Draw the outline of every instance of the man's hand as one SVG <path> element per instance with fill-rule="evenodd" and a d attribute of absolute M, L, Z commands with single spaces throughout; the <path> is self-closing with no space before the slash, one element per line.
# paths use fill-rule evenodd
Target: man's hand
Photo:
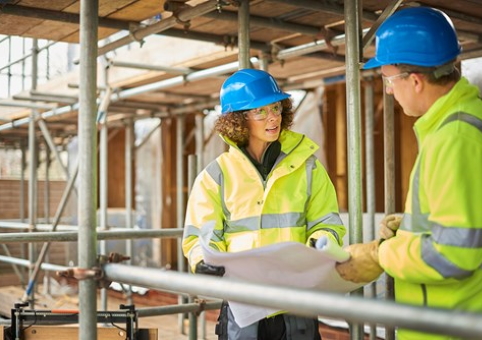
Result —
<path fill-rule="evenodd" d="M 402 218 L 401 216 L 395 215 L 386 215 L 380 223 L 379 236 L 379 238 L 385 240 L 394 237 L 400 225 Z"/>
<path fill-rule="evenodd" d="M 340 276 L 345 280 L 357 283 L 370 282 L 378 278 L 383 273 L 383 269 L 380 267 L 378 259 L 378 250 L 379 240 L 375 240 L 371 242 L 364 244 L 363 243 L 350 245 L 344 249 L 349 252 L 351 256 L 348 261 L 336 264 L 336 269 Z"/>
<path fill-rule="evenodd" d="M 225 270 L 224 266 L 216 266 L 208 264 L 202 260 L 196 265 L 195 269 L 195 273 L 197 274 L 201 274 L 217 276 L 221 276 L 221 277 L 225 274 Z"/>

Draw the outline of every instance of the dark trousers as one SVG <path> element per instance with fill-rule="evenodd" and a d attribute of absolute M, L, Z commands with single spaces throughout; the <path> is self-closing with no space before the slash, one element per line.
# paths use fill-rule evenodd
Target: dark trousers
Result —
<path fill-rule="evenodd" d="M 228 304 L 225 301 L 222 306 L 216 327 L 216 332 L 219 340 L 322 340 L 319 332 L 317 319 L 309 318 L 287 314 L 282 314 L 267 318 L 261 320 L 248 326 L 242 328 L 237 325 Z"/>

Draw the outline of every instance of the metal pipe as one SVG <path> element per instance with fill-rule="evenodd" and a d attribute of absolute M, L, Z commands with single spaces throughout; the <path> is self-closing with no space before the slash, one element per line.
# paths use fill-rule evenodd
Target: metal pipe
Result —
<path fill-rule="evenodd" d="M 392 0 L 385 8 L 381 14 L 371 26 L 369 30 L 363 37 L 362 43 L 362 47 L 363 49 L 369 46 L 375 36 L 375 34 L 379 27 L 383 22 L 387 18 L 397 10 L 397 9 L 403 1 L 404 0 Z"/>
<path fill-rule="evenodd" d="M 16 100 L 38 101 L 51 102 L 59 102 L 72 104 L 77 102 L 77 99 L 62 99 L 57 97 L 49 96 L 43 96 L 33 95 L 29 96 L 21 95 L 15 95 L 11 97 Z M 53 105 L 49 106 L 52 107 L 52 106 Z"/>
<path fill-rule="evenodd" d="M 181 230 L 184 226 L 184 187 L 185 183 L 184 176 L 184 168 L 185 164 L 184 159 L 185 123 L 185 117 L 182 115 L 178 115 L 176 121 L 176 189 L 176 212 L 177 228 Z M 177 253 L 177 270 L 180 272 L 185 272 L 184 258 L 182 250 L 182 239 L 178 239 L 176 243 Z M 184 315 L 182 314 L 178 316 L 178 325 L 181 334 L 185 334 L 184 321 Z M 187 302 L 186 298 L 182 296 L 178 296 L 178 304 L 183 304 Z"/>
<path fill-rule="evenodd" d="M 250 7 L 249 0 L 239 0 L 238 15 L 237 17 L 238 21 L 238 52 L 239 68 L 241 69 L 252 68 L 249 62 L 250 56 L 250 40 L 249 36 L 250 28 Z"/>
<path fill-rule="evenodd" d="M 35 53 L 33 50 L 31 54 L 29 54 L 25 55 L 18 59 L 12 62 L 9 62 L 8 64 L 1 67 L 0 68 L 0 72 L 26 59 L 30 57 L 35 58 L 36 58 L 35 54 L 39 55 L 38 54 L 38 53 L 45 49 L 47 49 L 51 46 L 57 43 L 56 41 L 39 48 L 38 45 L 35 49 Z M 4 12 L 4 8 L 2 8 L 2 12 Z"/>
<path fill-rule="evenodd" d="M 80 85 L 79 98 L 78 133 L 79 145 L 78 149 L 79 179 L 78 217 L 79 225 L 78 254 L 78 264 L 80 268 L 91 268 L 96 264 L 97 252 L 96 214 L 97 204 L 97 178 L 95 169 L 97 169 L 97 133 L 96 122 L 97 96 L 96 91 L 97 71 L 98 12 L 99 0 L 80 1 Z M 88 340 L 97 339 L 96 315 L 97 307 L 97 291 L 96 283 L 92 278 L 79 281 L 79 294 L 81 298 L 79 302 L 79 340 Z"/>
<path fill-rule="evenodd" d="M 161 21 L 159 21 L 149 26 L 133 31 L 128 35 L 104 46 L 99 48 L 97 56 L 99 56 L 135 41 L 140 41 L 148 35 L 154 34 L 175 26 L 180 22 L 187 22 L 191 19 L 211 11 L 220 9 L 221 3 L 217 0 L 211 0 L 192 7 L 188 7 L 184 10 L 179 11 L 179 13 Z"/>
<path fill-rule="evenodd" d="M 101 230 L 97 231 L 97 240 L 114 240 L 131 239 L 154 238 L 159 238 L 163 237 L 168 238 L 177 238 L 182 236 L 183 230 L 182 228 L 164 228 L 166 229 L 144 230 Z M 70 242 L 78 240 L 78 232 L 74 231 L 60 232 L 54 232 L 51 231 L 47 232 L 23 233 L 0 233 L 0 243 L 13 243 L 36 242 Z"/>
<path fill-rule="evenodd" d="M 322 39 L 306 44 L 284 49 L 278 52 L 275 58 L 282 59 L 288 59 L 304 55 L 323 50 L 328 49 L 328 46 L 325 39 Z M 346 34 L 341 34 L 334 37 L 330 40 L 331 45 L 335 46 L 341 46 L 346 45 Z M 368 28 L 362 31 L 364 32 L 368 32 Z"/>
<path fill-rule="evenodd" d="M 71 178 L 70 177 L 67 167 L 62 163 L 62 160 L 55 144 L 53 140 L 45 122 L 43 119 L 39 119 L 38 124 L 46 142 L 50 149 L 54 154 L 56 160 L 57 160 L 61 167 L 67 179 Z M 76 188 L 74 187 L 73 189 L 75 193 L 76 192 Z"/>
<path fill-rule="evenodd" d="M 125 214 L 126 218 L 125 227 L 127 229 L 133 229 L 133 210 L 132 206 L 133 198 L 132 200 L 133 194 L 132 186 L 133 180 L 133 163 L 134 159 L 133 152 L 133 119 L 127 119 L 125 123 Z M 126 263 L 132 265 L 133 245 L 132 239 L 126 239 L 125 243 L 126 249 L 126 256 L 129 258 Z M 126 296 L 128 304 L 132 304 L 132 292 L 130 284 L 126 288 Z"/>
<path fill-rule="evenodd" d="M 197 114 L 195 117 L 195 138 L 196 144 L 195 142 L 196 154 L 196 164 L 197 170 L 196 175 L 204 166 L 204 151 L 205 147 L 204 142 L 204 133 L 205 131 L 204 126 L 204 122 L 205 114 Z"/>
<path fill-rule="evenodd" d="M 102 101 L 98 111 L 97 118 L 101 127 L 100 129 L 99 156 L 99 201 L 100 199 L 99 216 L 100 221 L 99 225 L 101 230 L 106 230 L 108 226 L 108 136 L 107 113 L 108 104 L 107 101 L 110 101 L 110 91 L 106 90 L 104 96 L 104 100 Z M 106 288 L 101 288 L 100 297 L 101 295 L 101 310 L 108 310 L 108 296 Z M 111 89 L 108 86 L 108 66 L 104 64 L 103 73 L 103 82 L 106 89 Z M 100 241 L 99 248 L 101 254 L 107 254 L 107 243 L 104 241 Z M 106 59 L 100 59 L 104 61 Z"/>
<path fill-rule="evenodd" d="M 21 169 L 20 190 L 20 214 L 19 214 L 21 222 L 25 222 L 25 179 L 26 157 L 26 146 L 24 140 L 22 140 L 20 144 L 21 154 Z"/>
<path fill-rule="evenodd" d="M 182 74 L 182 75 L 191 73 L 195 70 L 189 68 L 177 67 L 169 67 L 157 65 L 154 65 L 135 63 L 120 61 L 116 61 L 114 60 L 109 62 L 112 66 L 119 67 L 132 68 L 148 70 L 157 71 L 161 71 L 172 74 Z"/>
<path fill-rule="evenodd" d="M 112 100 L 115 101 L 148 92 L 171 87 L 177 85 L 181 85 L 187 82 L 203 79 L 207 77 L 212 77 L 229 73 L 237 70 L 240 62 L 233 62 L 224 65 L 218 66 L 208 69 L 202 70 L 183 76 L 178 76 L 150 84 L 142 85 L 135 88 L 124 90 L 118 93 L 113 94 Z M 258 62 L 257 58 L 252 58 L 250 62 L 255 64 Z"/>
<path fill-rule="evenodd" d="M 0 262 L 2 262 L 14 264 L 25 267 L 30 268 L 32 267 L 31 263 L 27 260 L 25 259 L 21 259 L 13 257 L 0 255 Z M 53 264 L 43 263 L 41 264 L 41 268 L 42 270 L 55 271 L 61 271 L 69 269 L 69 267 L 62 266 Z"/>
<path fill-rule="evenodd" d="M 143 138 L 142 140 L 134 145 L 135 149 L 137 150 L 143 146 L 150 138 L 156 130 L 160 127 L 162 122 L 160 118 L 158 122 L 154 127 L 153 126 L 150 130 Z"/>
<path fill-rule="evenodd" d="M 394 118 L 394 100 L 393 95 L 387 94 L 384 87 L 383 103 L 384 131 L 384 170 L 385 206 L 385 214 L 391 214 L 395 213 L 395 161 Z M 394 282 L 392 277 L 385 273 L 385 298 L 388 300 L 394 300 Z M 386 328 L 386 340 L 395 340 L 395 330 L 392 328 Z"/>
<path fill-rule="evenodd" d="M 362 196 L 361 183 L 361 108 L 360 90 L 359 51 L 360 43 L 359 30 L 360 26 L 359 17 L 359 6 L 358 1 L 350 1 L 345 4 L 345 26 L 347 39 L 346 50 L 346 72 L 347 76 L 346 91 L 347 129 L 347 143 L 348 153 L 347 157 L 348 169 L 348 201 L 349 223 L 349 243 L 351 244 L 363 242 L 362 232 L 363 228 Z M 362 325 L 358 324 L 350 324 L 350 339 L 362 339 L 363 333 Z M 353 295 L 363 295 L 363 290 L 359 289 L 351 293 Z"/>
<path fill-rule="evenodd" d="M 277 310 L 285 310 L 299 315 L 310 316 L 316 316 L 320 315 L 360 323 L 364 322 L 389 325 L 434 333 L 478 338 L 482 332 L 481 313 L 473 313 L 457 311 L 434 309 L 426 307 L 411 306 L 388 301 L 368 299 L 357 296 L 346 296 L 341 294 L 329 293 L 317 290 L 259 284 L 226 277 L 220 278 L 203 275 L 194 275 L 172 271 L 164 271 L 152 268 L 145 268 L 116 264 L 107 264 L 103 266 L 105 278 L 112 281 L 128 283 L 133 285 L 157 289 L 164 289 L 196 295 L 236 301 L 251 305 L 273 308 Z"/>
<path fill-rule="evenodd" d="M 29 102 L 9 101 L 0 101 L 0 106 L 15 107 L 20 107 L 34 109 L 47 110 L 51 110 L 55 108 L 55 105 L 37 104 Z"/>
<path fill-rule="evenodd" d="M 297 7 L 311 10 L 323 12 L 327 12 L 340 15 L 342 18 L 345 14 L 343 5 L 338 5 L 332 2 L 322 1 L 323 2 L 318 1 L 308 0 L 297 0 L 296 5 Z M 363 18 L 368 21 L 375 21 L 378 16 L 377 14 L 369 11 L 362 11 Z M 292 0 L 270 0 L 278 3 L 285 3 L 291 5 L 293 4 Z"/>
<path fill-rule="evenodd" d="M 250 27 L 256 27 L 271 28 L 280 29 L 289 32 L 297 33 L 312 36 L 318 36 L 320 33 L 320 28 L 315 26 L 294 23 L 276 18 L 277 17 L 265 17 L 250 15 L 249 18 Z M 238 16 L 235 12 L 223 11 L 221 12 L 212 12 L 204 14 L 203 17 L 219 20 L 234 22 L 238 22 Z"/>
<path fill-rule="evenodd" d="M 21 222 L 0 221 L 0 228 L 17 229 L 28 229 L 29 225 L 28 223 L 22 222 Z M 51 231 L 52 227 L 51 223 L 49 225 L 38 223 L 36 227 L 37 230 L 44 231 Z M 58 229 L 61 230 L 73 230 L 77 231 L 78 227 L 77 226 L 65 225 L 58 225 Z"/>
<path fill-rule="evenodd" d="M 50 175 L 49 177 L 50 171 L 50 150 L 47 148 L 45 148 L 45 179 L 44 186 L 45 184 L 44 197 L 44 223 L 50 223 Z M 43 279 L 44 281 L 44 290 L 49 296 L 51 293 L 51 287 L 50 272 L 46 272 Z M 45 261 L 49 262 L 49 255 L 48 252 L 45 256 Z"/>
<path fill-rule="evenodd" d="M 375 180 L 375 163 L 374 140 L 374 107 L 373 100 L 374 96 L 373 77 L 370 77 L 365 83 L 365 158 L 366 193 L 366 208 L 369 228 L 364 230 L 368 232 L 363 235 L 364 243 L 375 239 L 375 223 L 376 203 Z M 364 287 L 364 291 L 368 297 L 376 298 L 377 294 L 377 282 L 375 281 Z M 370 324 L 370 340 L 376 340 L 376 324 Z"/>
<path fill-rule="evenodd" d="M 37 160 L 38 154 L 37 143 L 35 127 L 37 115 L 37 111 L 31 110 L 28 132 L 29 166 L 28 198 L 29 216 L 29 232 L 34 232 L 37 221 Z M 33 39 L 32 44 L 32 84 L 31 88 L 35 90 L 37 86 L 38 66 L 38 44 L 37 39 Z M 36 260 L 36 248 L 34 244 L 28 244 L 28 260 L 33 264 Z M 34 301 L 34 286 L 32 286 L 27 297 L 32 301 Z M 33 274 L 32 270 L 29 270 L 29 277 Z"/>
<path fill-rule="evenodd" d="M 55 108 L 49 111 L 40 114 L 40 118 L 48 118 L 50 117 L 57 116 L 75 111 L 79 109 L 79 104 L 77 103 L 78 104 L 69 105 L 58 108 Z M 30 117 L 26 117 L 24 118 L 18 119 L 8 123 L 0 125 L 0 131 L 1 131 L 14 128 L 22 125 L 27 124 L 30 122 Z M 1 102 L 0 105 L 1 107 Z"/>
<path fill-rule="evenodd" d="M 198 313 L 202 312 L 206 310 L 215 310 L 221 308 L 222 301 L 207 301 L 205 302 L 197 302 L 180 305 L 172 305 L 156 307 L 140 308 L 136 310 L 139 317 L 146 317 L 163 315 L 167 315 L 179 313 L 187 313 L 189 312 L 194 313 Z"/>
<path fill-rule="evenodd" d="M 19 279 L 21 283 L 22 287 L 25 283 L 25 279 L 23 274 L 16 264 L 12 264 L 12 267 L 15 273 Z M 12 257 L 12 255 L 9 250 L 9 249 L 6 244 L 2 243 L 1 244 L 1 245 L 7 257 Z"/>

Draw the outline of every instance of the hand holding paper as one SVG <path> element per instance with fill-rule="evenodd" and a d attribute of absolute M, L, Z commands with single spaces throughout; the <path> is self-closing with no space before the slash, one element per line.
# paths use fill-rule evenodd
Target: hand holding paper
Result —
<path fill-rule="evenodd" d="M 338 262 L 342 262 L 346 261 L 350 258 L 350 254 L 341 248 L 336 241 L 331 238 L 326 236 L 322 236 L 317 240 L 315 244 L 315 248 L 324 252 L 334 259 Z"/>

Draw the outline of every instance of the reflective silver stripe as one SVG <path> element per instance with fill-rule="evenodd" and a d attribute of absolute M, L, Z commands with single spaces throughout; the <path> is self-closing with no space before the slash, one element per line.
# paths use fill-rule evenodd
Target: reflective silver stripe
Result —
<path fill-rule="evenodd" d="M 220 167 L 217 161 L 212 161 L 211 164 L 210 162 L 206 168 L 206 170 L 207 172 L 215 182 L 220 186 L 223 180 L 223 175 Z"/>
<path fill-rule="evenodd" d="M 199 237 L 200 235 L 200 229 L 192 225 L 186 225 L 184 229 L 184 233 L 183 238 L 188 238 L 186 237 L 194 236 Z"/>
<path fill-rule="evenodd" d="M 433 223 L 432 232 L 432 237 L 437 244 L 455 246 L 467 248 L 478 248 L 482 247 L 482 228 L 468 228 L 452 227 L 448 227 L 438 224 Z"/>
<path fill-rule="evenodd" d="M 225 232 L 229 233 L 233 233 L 249 231 L 256 231 L 260 229 L 285 228 L 304 226 L 305 222 L 305 215 L 300 213 L 286 213 L 284 214 L 264 214 L 260 217 L 255 217 L 245 218 L 238 220 L 226 221 L 227 226 Z"/>
<path fill-rule="evenodd" d="M 211 243 L 213 242 L 220 242 L 224 241 L 224 232 L 223 230 L 215 229 L 216 223 L 213 219 L 203 224 L 200 230 L 201 237 L 203 240 L 205 244 L 210 244 L 211 247 L 215 246 Z M 218 249 L 217 246 L 216 249 Z"/>
<path fill-rule="evenodd" d="M 429 235 L 422 235 L 422 258 L 428 265 L 432 267 L 438 272 L 445 278 L 450 278 L 463 279 L 472 275 L 473 272 L 462 269 L 456 265 L 449 261 L 441 254 L 435 249 L 433 242 L 433 238 Z"/>
<path fill-rule="evenodd" d="M 331 213 L 324 216 L 317 220 L 313 221 L 307 223 L 307 229 L 308 231 L 314 227 L 321 223 L 323 224 L 332 225 L 336 225 L 343 226 L 343 223 L 338 213 Z"/>
<path fill-rule="evenodd" d="M 314 156 L 310 156 L 307 160 L 305 164 L 306 173 L 307 191 L 306 193 L 307 197 L 305 205 L 305 211 L 307 211 L 307 207 L 309 203 L 311 196 L 312 193 L 313 171 L 316 167 L 316 159 Z"/>
<path fill-rule="evenodd" d="M 410 229 L 406 229 L 414 232 L 429 231 L 430 229 L 430 225 L 428 222 L 428 214 L 422 214 L 420 205 L 419 196 L 419 192 L 420 188 L 419 184 L 420 176 L 420 161 L 418 161 L 412 183 L 412 214 L 410 217 Z M 402 226 L 405 227 L 405 224 Z"/>
<path fill-rule="evenodd" d="M 404 213 L 401 223 L 400 229 L 415 232 L 419 232 L 430 231 L 432 227 L 431 223 L 428 219 L 429 214 L 425 214 L 419 213 L 418 215 L 406 213 Z"/>
<path fill-rule="evenodd" d="M 225 204 L 224 195 L 224 176 L 220 166 L 216 160 L 210 163 L 206 168 L 207 173 L 208 173 L 215 182 L 220 186 L 219 191 L 220 199 L 222 210 L 227 220 L 228 218 L 229 220 L 230 213 L 227 208 Z"/>
<path fill-rule="evenodd" d="M 475 116 L 468 114 L 464 112 L 458 112 L 456 113 L 451 115 L 447 118 L 445 120 L 441 125 L 439 129 L 446 125 L 447 124 L 454 121 L 462 121 L 471 125 L 476 128 L 480 131 L 482 132 L 482 120 Z"/>

